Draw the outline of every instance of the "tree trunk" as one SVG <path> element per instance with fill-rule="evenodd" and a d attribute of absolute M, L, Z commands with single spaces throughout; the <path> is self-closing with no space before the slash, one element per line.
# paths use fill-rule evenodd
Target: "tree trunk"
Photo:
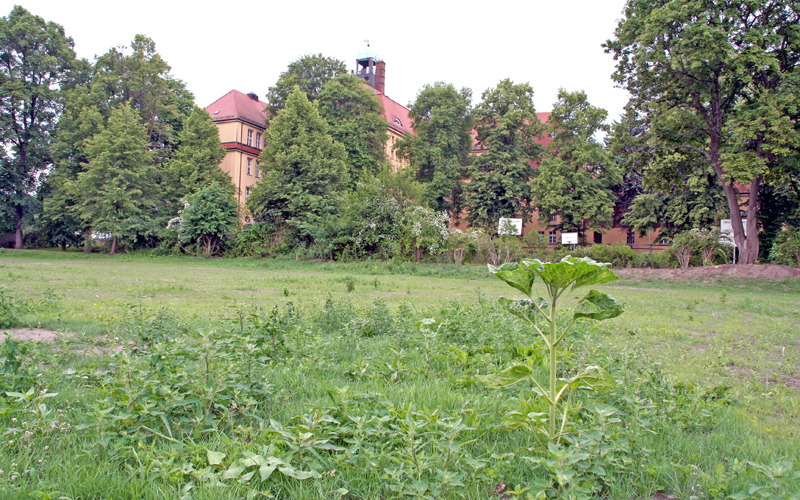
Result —
<path fill-rule="evenodd" d="M 24 214 L 22 205 L 15 205 L 15 249 L 22 249 L 23 247 L 22 219 Z"/>
<path fill-rule="evenodd" d="M 116 245 L 117 241 L 117 237 L 113 235 L 112 240 L 110 252 L 110 255 L 114 255 L 115 253 Z"/>
<path fill-rule="evenodd" d="M 87 227 L 84 232 L 84 246 L 83 253 L 87 254 L 91 253 L 92 249 L 91 243 L 92 239 L 92 227 Z"/>
<path fill-rule="evenodd" d="M 62 241 L 61 244 L 61 248 L 62 252 L 64 252 L 66 251 L 66 247 L 67 245 L 65 241 Z"/>

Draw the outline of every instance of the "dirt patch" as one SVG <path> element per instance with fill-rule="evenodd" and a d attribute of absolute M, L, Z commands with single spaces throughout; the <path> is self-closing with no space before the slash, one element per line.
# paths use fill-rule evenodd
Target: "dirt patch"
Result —
<path fill-rule="evenodd" d="M 793 279 L 800 279 L 800 269 L 782 265 L 741 265 L 726 264 L 726 265 L 694 267 L 683 269 L 675 268 L 671 269 L 627 268 L 614 269 L 615 273 L 622 278 L 635 279 L 659 279 L 675 281 L 706 281 L 719 278 L 726 279 L 730 278 L 739 279 L 774 281 L 783 281 Z"/>
<path fill-rule="evenodd" d="M 69 333 L 43 329 L 39 328 L 18 328 L 14 329 L 5 329 L 0 332 L 0 342 L 4 341 L 7 336 L 18 340 L 23 340 L 49 342 L 61 337 L 70 337 L 74 334 Z"/>

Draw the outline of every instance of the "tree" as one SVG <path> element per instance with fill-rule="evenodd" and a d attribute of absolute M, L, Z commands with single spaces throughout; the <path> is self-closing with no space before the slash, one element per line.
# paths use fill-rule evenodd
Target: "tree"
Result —
<path fill-rule="evenodd" d="M 469 155 L 472 148 L 472 140 L 471 131 L 473 126 L 471 104 L 472 92 L 467 88 L 457 89 L 451 84 L 438 82 L 433 85 L 427 85 L 418 93 L 416 101 L 412 104 L 409 114 L 413 122 L 415 135 L 404 138 L 397 147 L 401 154 L 409 160 L 418 180 L 426 185 L 426 196 L 428 204 L 435 210 L 447 210 L 454 219 L 459 217 L 463 202 L 464 190 L 462 180 L 469 176 L 468 168 L 470 163 Z"/>
<path fill-rule="evenodd" d="M 62 104 L 62 88 L 69 84 L 75 62 L 72 39 L 66 36 L 61 26 L 33 15 L 20 6 L 16 6 L 7 17 L 0 18 L 0 146 L 12 155 L 10 161 L 1 163 L 3 170 L 0 176 L 0 200 L 4 205 L 13 207 L 15 220 L 15 248 L 21 248 L 23 244 L 22 223 L 24 212 L 25 200 L 36 188 L 37 176 L 49 163 L 49 144 Z"/>
<path fill-rule="evenodd" d="M 325 57 L 321 54 L 305 55 L 299 59 L 290 63 L 286 71 L 281 74 L 275 85 L 269 88 L 267 96 L 269 102 L 268 111 L 269 120 L 275 118 L 280 110 L 284 108 L 288 97 L 292 92 L 294 86 L 298 86 L 306 95 L 309 100 L 315 100 L 321 91 L 324 84 L 335 77 L 346 73 L 346 67 L 345 63 L 334 58 Z"/>
<path fill-rule="evenodd" d="M 87 237 L 85 251 L 91 251 L 91 228 L 73 225 L 82 217 L 68 217 L 64 214 L 74 214 L 81 193 L 69 188 L 75 186 L 79 174 L 88 168 L 88 146 L 96 134 L 105 127 L 113 110 L 125 103 L 131 104 L 144 127 L 155 167 L 150 174 L 151 188 L 164 191 L 165 195 L 153 200 L 155 207 L 149 211 L 147 229 L 136 237 L 137 244 L 154 245 L 171 214 L 177 210 L 177 200 L 186 193 L 178 190 L 164 170 L 164 164 L 172 154 L 184 121 L 194 107 L 192 95 L 185 88 L 184 83 L 169 76 L 169 67 L 157 53 L 153 40 L 138 34 L 129 48 L 117 47 L 99 57 L 93 67 L 81 67 L 81 83 L 67 92 L 64 108 L 57 127 L 52 151 L 53 167 L 46 181 L 50 196 L 44 200 L 43 225 L 56 234 L 64 234 L 82 230 Z"/>
<path fill-rule="evenodd" d="M 736 245 L 740 251 L 740 263 L 755 263 L 759 249 L 758 214 L 760 185 L 777 170 L 792 141 L 790 121 L 796 124 L 797 114 L 792 115 L 789 103 L 780 96 L 797 78 L 800 5 L 796 0 L 748 0 L 740 2 L 713 3 L 703 0 L 629 0 L 613 39 L 605 45 L 618 61 L 614 79 L 632 94 L 632 106 L 645 116 L 650 130 L 648 145 L 665 161 L 682 151 L 691 151 L 702 156 L 713 171 L 715 180 L 724 191 Z M 746 232 L 740 212 L 737 184 L 748 187 Z"/>
<path fill-rule="evenodd" d="M 152 156 L 147 138 L 145 126 L 141 124 L 139 115 L 127 102 L 113 110 L 107 125 L 92 139 L 88 146 L 89 163 L 85 171 L 80 173 L 72 188 L 77 195 L 78 203 L 76 210 L 85 225 L 97 232 L 110 233 L 112 240 L 110 253 L 114 255 L 118 240 L 125 238 L 132 239 L 155 230 L 149 211 L 153 207 L 157 191 L 152 183 Z"/>
<path fill-rule="evenodd" d="M 612 222 L 615 200 L 612 188 L 623 181 L 619 171 L 595 136 L 601 132 L 607 132 L 608 128 L 604 123 L 608 113 L 603 109 L 592 106 L 584 92 L 571 92 L 561 89 L 549 118 L 547 129 L 553 139 L 548 145 L 543 159 L 537 167 L 530 184 L 533 203 L 539 213 L 540 221 L 563 230 L 576 230 L 581 233 L 586 230 L 602 231 L 603 227 Z M 560 216 L 560 222 L 555 224 L 551 222 L 556 215 Z"/>
<path fill-rule="evenodd" d="M 194 108 L 194 98 L 182 81 L 173 78 L 169 72 L 171 68 L 156 51 L 155 41 L 143 35 L 136 34 L 130 48 L 124 47 L 113 48 L 97 59 L 92 77 L 91 92 L 97 95 L 95 102 L 105 107 L 104 116 L 108 117 L 111 109 L 124 102 L 128 102 L 138 113 L 142 122 L 146 127 L 146 134 L 153 147 L 155 163 L 163 163 L 169 157 L 183 122 Z"/>
<path fill-rule="evenodd" d="M 347 152 L 347 161 L 351 186 L 355 186 L 356 181 L 364 175 L 374 177 L 380 170 L 381 165 L 385 162 L 384 146 L 387 139 L 387 126 L 380 101 L 371 88 L 365 85 L 362 80 L 352 75 L 342 74 L 330 80 L 322 86 L 317 102 L 321 116 L 328 122 L 330 135 L 344 146 Z"/>
<path fill-rule="evenodd" d="M 233 193 L 234 187 L 228 174 L 218 167 L 226 153 L 220 142 L 218 129 L 207 112 L 196 106 L 183 125 L 177 140 L 178 145 L 167 166 L 168 184 L 172 197 L 176 199 L 188 196 L 215 182 L 221 187 L 230 187 L 229 192 Z"/>
<path fill-rule="evenodd" d="M 514 84 L 510 79 L 504 79 L 494 88 L 483 92 L 481 103 L 475 109 L 477 141 L 488 149 L 475 159 L 476 169 L 466 204 L 469 213 L 466 219 L 471 223 L 485 227 L 494 226 L 500 217 L 528 217 L 531 211 L 531 197 L 528 183 L 532 174 L 532 164 L 538 162 L 543 147 L 535 140 L 543 135 L 543 127 L 536 113 L 533 103 L 533 91 L 529 84 Z"/>
<path fill-rule="evenodd" d="M 265 173 L 261 181 L 256 184 L 248 198 L 247 205 L 257 221 L 269 222 L 287 231 L 293 239 L 306 243 L 313 242 L 313 234 L 307 229 L 319 219 L 335 211 L 337 193 L 348 184 L 345 148 L 330 136 L 327 124 L 320 115 L 316 104 L 308 100 L 303 90 L 296 86 L 286 101 L 286 107 L 274 119 L 266 132 L 266 145 L 260 157 Z"/>
<path fill-rule="evenodd" d="M 215 181 L 202 187 L 185 198 L 184 208 L 178 217 L 170 221 L 170 226 L 177 225 L 180 240 L 182 244 L 189 246 L 195 246 L 201 249 L 205 255 L 211 256 L 218 252 L 222 243 L 231 236 L 238 223 L 238 205 L 230 188 L 231 182 L 227 179 L 223 185 Z"/>

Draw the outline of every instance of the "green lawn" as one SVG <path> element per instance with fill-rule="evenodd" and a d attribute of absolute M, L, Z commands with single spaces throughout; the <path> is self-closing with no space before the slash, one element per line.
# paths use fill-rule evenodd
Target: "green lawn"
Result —
<path fill-rule="evenodd" d="M 0 253 L 1 303 L 18 307 L 16 325 L 66 332 L 54 342 L 2 346 L 0 365 L 13 396 L 1 397 L 0 494 L 3 498 L 160 498 L 190 495 L 194 498 L 274 497 L 279 498 L 500 498 L 489 491 L 499 487 L 552 497 L 653 498 L 657 493 L 678 498 L 720 498 L 739 493 L 794 498 L 800 478 L 800 281 L 684 283 L 621 280 L 599 288 L 627 304 L 623 316 L 596 324 L 582 323 L 568 345 L 563 371 L 594 362 L 605 366 L 619 382 L 610 393 L 580 396 L 570 437 L 552 450 L 538 432 L 505 427 L 508 415 L 544 411 L 527 386 L 489 391 L 475 377 L 521 361 L 541 365 L 543 352 L 529 332 L 496 307 L 493 298 L 516 293 L 481 266 L 445 266 L 386 263 L 320 263 L 285 260 L 240 260 L 134 255 L 110 256 L 51 251 L 4 251 Z M 272 463 L 277 471 L 262 481 L 257 463 Z"/>

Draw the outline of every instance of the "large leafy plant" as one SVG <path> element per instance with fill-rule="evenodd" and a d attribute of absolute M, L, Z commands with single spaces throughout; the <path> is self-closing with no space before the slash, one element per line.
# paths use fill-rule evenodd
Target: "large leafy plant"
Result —
<path fill-rule="evenodd" d="M 501 372 L 481 377 L 482 381 L 488 385 L 497 387 L 510 385 L 526 379 L 534 383 L 534 392 L 546 399 L 549 407 L 549 428 L 546 434 L 550 440 L 555 440 L 565 427 L 569 410 L 569 399 L 561 406 L 561 401 L 575 389 L 598 389 L 613 387 L 615 380 L 602 367 L 595 365 L 585 366 L 578 374 L 568 379 L 557 379 L 558 359 L 558 347 L 577 319 L 605 320 L 620 315 L 623 311 L 623 305 L 607 294 L 592 289 L 579 301 L 574 309 L 571 320 L 566 326 L 558 327 L 559 304 L 565 293 L 581 287 L 604 284 L 618 279 L 605 263 L 599 263 L 589 258 L 578 258 L 567 256 L 559 262 L 546 264 L 537 259 L 524 259 L 518 263 L 506 263 L 499 267 L 489 265 L 489 270 L 499 278 L 528 297 L 524 299 L 499 298 L 498 302 L 505 310 L 530 325 L 546 345 L 549 353 L 549 388 L 545 389 L 534 376 L 533 367 L 527 364 L 514 365 Z M 532 297 L 532 286 L 537 276 L 545 285 L 546 297 Z M 561 427 L 557 433 L 557 416 L 560 406 Z"/>

